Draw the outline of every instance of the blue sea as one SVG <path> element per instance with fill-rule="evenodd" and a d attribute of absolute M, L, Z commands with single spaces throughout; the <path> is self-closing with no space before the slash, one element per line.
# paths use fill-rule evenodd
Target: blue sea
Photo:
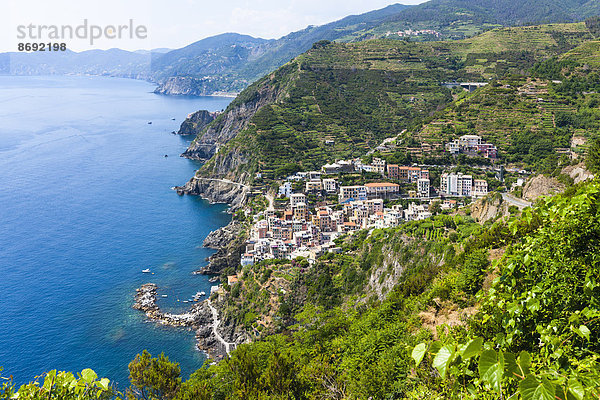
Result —
<path fill-rule="evenodd" d="M 153 94 L 154 85 L 141 81 L 102 77 L 20 77 L 0 76 L 0 366 L 4 367 L 3 376 L 13 375 L 16 383 L 20 385 L 51 369 L 78 371 L 88 367 L 118 383 L 120 390 L 128 385 L 128 363 L 145 348 L 154 355 L 163 352 L 182 366 L 182 375 L 186 377 L 203 363 L 205 355 L 195 349 L 194 332 L 147 323 L 144 314 L 131 308 L 136 288 L 147 281 L 159 284 L 160 306 L 172 310 L 184 310 L 189 305 L 182 302 L 198 291 L 209 292 L 211 285 L 205 276 L 190 274 L 204 264 L 211 251 L 200 245 L 209 232 L 230 222 L 225 205 L 212 205 L 194 196 L 179 197 L 170 187 L 185 183 L 200 165 L 196 162 L 179 157 L 192 139 L 171 135 L 188 114 L 199 109 L 222 110 L 232 99 L 219 97 L 187 98 L 167 97 Z M 141 273 L 148 267 L 154 274 Z"/>

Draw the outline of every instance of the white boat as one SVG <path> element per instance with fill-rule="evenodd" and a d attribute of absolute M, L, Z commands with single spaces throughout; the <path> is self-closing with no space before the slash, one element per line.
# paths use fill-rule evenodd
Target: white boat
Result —
<path fill-rule="evenodd" d="M 200 296 L 204 296 L 207 294 L 203 291 L 201 291 L 200 294 Z"/>
<path fill-rule="evenodd" d="M 145 269 L 141 271 L 144 273 L 150 273 L 150 269 Z"/>
<path fill-rule="evenodd" d="M 164 298 L 168 297 L 168 295 L 164 294 L 161 296 Z"/>

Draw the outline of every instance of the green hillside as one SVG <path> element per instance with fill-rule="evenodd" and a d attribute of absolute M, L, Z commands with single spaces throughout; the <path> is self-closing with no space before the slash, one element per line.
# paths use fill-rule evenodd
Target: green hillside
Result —
<path fill-rule="evenodd" d="M 258 341 L 238 346 L 225 361 L 206 365 L 182 382 L 179 367 L 162 356 L 152 359 L 146 352 L 130 363 L 131 383 L 127 398 L 162 399 L 356 399 L 451 399 L 590 400 L 599 398 L 600 354 L 600 293 L 599 272 L 600 186 L 597 181 L 569 189 L 565 194 L 541 201 L 533 210 L 481 226 L 468 217 L 441 215 L 427 221 L 414 221 L 396 228 L 363 232 L 339 242 L 344 254 L 327 254 L 312 266 L 302 261 L 264 263 L 246 268 L 239 275 L 242 283 L 226 288 L 227 309 L 252 332 L 266 332 L 260 311 L 273 306 L 271 331 Z M 19 399 L 89 399 L 116 395 L 108 380 L 97 381 L 93 371 L 84 370 L 79 381 L 70 374 L 49 372 L 44 384 L 30 384 L 19 389 Z M 0 399 L 10 399 L 14 389 L 7 380 L 0 388 Z M 391 281 L 392 289 L 378 297 L 376 288 L 384 285 L 398 270 L 402 273 Z M 275 290 L 274 280 L 287 282 L 285 291 Z"/>
<path fill-rule="evenodd" d="M 416 43 L 388 40 L 373 40 L 346 44 L 325 42 L 316 44 L 312 49 L 246 89 L 211 126 L 218 132 L 222 123 L 269 93 L 277 93 L 276 100 L 261 107 L 256 114 L 247 116 L 247 125 L 228 142 L 222 143 L 219 152 L 199 170 L 202 175 L 236 175 L 236 170 L 262 172 L 267 177 L 277 177 L 293 168 L 292 163 L 304 169 L 311 169 L 336 159 L 362 155 L 374 148 L 385 138 L 397 135 L 405 129 L 416 133 L 421 124 L 454 101 L 450 91 L 441 86 L 441 82 L 456 80 L 482 82 L 509 74 L 525 74 L 539 60 L 566 52 L 592 37 L 584 23 L 534 27 L 506 28 L 490 31 L 478 37 L 461 41 Z M 509 124 L 490 108 L 489 115 L 496 122 L 489 124 L 484 115 L 476 115 L 496 139 L 505 125 L 519 128 L 535 123 L 529 120 L 559 110 L 546 103 L 543 110 L 536 109 L 539 115 L 519 119 L 518 109 L 511 111 Z M 488 94 L 502 96 L 516 93 L 514 87 L 506 90 L 492 85 L 467 99 L 474 102 L 489 98 Z M 421 135 L 424 141 L 435 142 L 439 148 L 449 136 L 435 135 L 436 129 L 424 128 Z M 233 158 L 250 160 L 231 166 L 227 171 L 223 170 L 224 160 Z M 428 125 L 447 124 L 452 117 L 448 115 Z M 531 113 L 531 99 L 525 99 L 523 106 L 527 114 Z M 459 103 L 472 104 L 463 98 L 453 105 L 454 109 Z M 502 103 L 509 107 L 510 99 L 504 96 Z M 465 117 L 465 125 L 470 127 L 474 122 Z M 195 143 L 208 139 L 200 134 Z"/>
<path fill-rule="evenodd" d="M 202 80 L 198 85 L 228 91 L 239 90 L 309 49 L 316 41 L 325 40 L 344 42 L 355 42 L 376 38 L 399 39 L 414 41 L 426 41 L 468 38 L 494 28 L 530 24 L 577 22 L 600 13 L 600 6 L 597 1 L 573 0 L 531 0 L 523 1 L 501 0 L 434 0 L 411 7 L 400 4 L 391 5 L 382 9 L 348 17 L 321 26 L 311 26 L 278 39 L 266 41 L 241 35 L 229 34 L 205 39 L 181 49 L 173 51 L 157 59 L 153 64 L 153 73 L 156 80 L 161 81 L 170 76 L 187 76 Z M 236 36 L 235 49 L 228 45 L 214 45 L 219 42 Z M 510 51 L 514 45 L 506 43 L 504 51 Z M 533 43 L 539 39 L 533 32 Z M 206 49 L 206 43 L 212 43 L 210 50 Z M 397 33 L 412 30 L 413 34 Z M 493 51 L 501 51 L 498 45 Z"/>
<path fill-rule="evenodd" d="M 574 142 L 588 141 L 600 128 L 596 119 L 598 115 L 596 104 L 599 100 L 597 80 L 600 64 L 594 62 L 600 55 L 600 49 L 595 41 L 588 41 L 556 58 L 537 63 L 532 70 L 524 74 L 512 74 L 472 93 L 455 93 L 455 101 L 420 127 L 405 133 L 398 142 L 397 153 L 405 152 L 429 162 L 452 163 L 452 159 L 445 155 L 443 144 L 465 134 L 476 134 L 482 136 L 485 141 L 496 145 L 500 151 L 500 158 L 509 163 L 519 163 L 542 170 L 552 169 L 560 155 L 569 149 L 581 154 L 584 149 L 576 146 Z"/>

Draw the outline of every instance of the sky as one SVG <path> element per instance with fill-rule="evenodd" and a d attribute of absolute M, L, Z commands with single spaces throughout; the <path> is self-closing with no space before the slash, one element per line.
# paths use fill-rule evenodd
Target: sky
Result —
<path fill-rule="evenodd" d="M 128 50 L 163 48 L 179 48 L 206 37 L 227 32 L 235 32 L 268 39 L 277 38 L 310 25 L 319 25 L 340 19 L 348 15 L 363 13 L 397 3 L 408 4 L 419 4 L 426 0 L 234 0 L 95 0 L 1 0 L 3 10 L 0 14 L 0 52 L 16 51 L 19 43 L 50 42 L 65 42 L 68 48 L 75 51 L 94 49 L 120 48 Z M 69 29 L 73 29 L 73 37 L 69 37 Z M 63 40 L 59 40 L 62 34 L 68 36 Z M 133 36 L 128 33 L 133 27 Z M 87 26 L 82 27 L 86 19 Z M 90 36 L 99 36 L 95 40 Z M 62 26 L 67 26 L 63 33 Z"/>

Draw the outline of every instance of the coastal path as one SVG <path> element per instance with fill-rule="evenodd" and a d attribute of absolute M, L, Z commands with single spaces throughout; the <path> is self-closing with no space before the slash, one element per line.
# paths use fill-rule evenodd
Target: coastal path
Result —
<path fill-rule="evenodd" d="M 220 323 L 218 312 L 209 299 L 207 299 L 207 303 L 212 313 L 213 319 L 213 333 L 218 341 L 223 345 L 228 356 L 229 356 L 232 347 L 235 348 L 235 343 L 227 343 L 224 339 L 219 333 L 217 328 Z"/>
<path fill-rule="evenodd" d="M 247 189 L 248 189 L 252 188 L 248 185 L 230 180 L 228 179 L 208 178 L 200 177 L 194 177 L 194 179 L 201 180 L 212 181 L 216 181 L 234 185 L 237 185 Z"/>

